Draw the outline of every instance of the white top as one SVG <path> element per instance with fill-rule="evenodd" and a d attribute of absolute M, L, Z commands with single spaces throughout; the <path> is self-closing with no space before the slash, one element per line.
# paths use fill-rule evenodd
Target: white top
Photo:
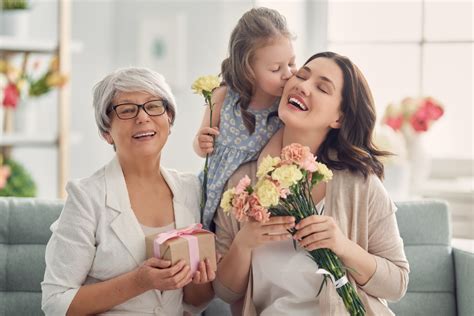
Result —
<path fill-rule="evenodd" d="M 151 227 L 153 226 L 147 226 L 140 223 L 140 225 L 145 236 L 162 233 L 167 232 L 173 229 L 175 229 L 175 222 L 173 222 L 165 226 Z"/>
<path fill-rule="evenodd" d="M 268 243 L 253 250 L 252 255 L 253 300 L 258 314 L 262 316 L 297 315 L 319 315 L 319 300 L 317 295 L 323 279 L 321 275 L 316 273 L 318 266 L 308 255 L 307 251 L 297 246 L 296 251 L 292 240 Z M 324 204 L 324 198 L 316 207 L 320 211 Z"/>
<path fill-rule="evenodd" d="M 46 315 L 64 315 L 81 285 L 99 282 L 113 278 L 135 269 L 146 260 L 145 236 L 131 207 L 123 172 L 116 157 L 111 162 L 90 177 L 69 182 L 67 186 L 68 197 L 58 220 L 52 224 L 51 229 L 53 233 L 47 245 L 45 257 L 46 267 L 44 279 L 42 283 L 42 308 Z M 180 173 L 176 171 L 160 168 L 161 173 L 173 193 L 174 220 L 177 228 L 200 222 L 199 204 L 200 200 L 200 185 L 196 175 Z M 181 289 L 172 291 L 150 290 L 119 305 L 103 314 L 109 315 L 183 315 L 183 294 Z"/>

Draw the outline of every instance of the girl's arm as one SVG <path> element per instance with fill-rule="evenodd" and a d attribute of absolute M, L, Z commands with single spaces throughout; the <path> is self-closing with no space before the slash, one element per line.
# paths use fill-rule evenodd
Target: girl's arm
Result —
<path fill-rule="evenodd" d="M 227 92 L 227 86 L 222 86 L 217 88 L 213 91 L 211 101 L 214 105 L 213 107 L 212 120 L 212 124 L 213 128 L 210 128 L 211 124 L 210 117 L 210 107 L 206 106 L 204 115 L 202 121 L 201 125 L 194 139 L 193 146 L 194 150 L 198 156 L 205 157 L 213 151 L 214 137 L 219 134 L 218 130 L 219 126 L 221 109 Z"/>

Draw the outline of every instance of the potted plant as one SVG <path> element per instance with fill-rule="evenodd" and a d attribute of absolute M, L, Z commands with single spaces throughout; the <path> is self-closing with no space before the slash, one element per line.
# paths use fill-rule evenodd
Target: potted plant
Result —
<path fill-rule="evenodd" d="M 1 7 L 2 13 L 1 21 L 2 21 L 1 25 L 2 35 L 7 36 L 22 38 L 27 37 L 28 33 L 29 21 L 29 10 L 30 6 L 28 0 L 0 0 Z"/>
<path fill-rule="evenodd" d="M 0 153 L 0 196 L 32 197 L 36 196 L 36 186 L 30 174 L 24 169 L 22 165 L 12 159 L 7 159 L 3 160 L 3 158 Z"/>

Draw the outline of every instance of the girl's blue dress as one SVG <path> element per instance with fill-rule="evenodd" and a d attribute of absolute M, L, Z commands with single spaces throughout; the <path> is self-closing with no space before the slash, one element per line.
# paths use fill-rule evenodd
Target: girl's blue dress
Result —
<path fill-rule="evenodd" d="M 271 137 L 280 127 L 281 123 L 277 115 L 269 117 L 269 113 L 277 112 L 278 108 L 279 99 L 269 108 L 262 110 L 248 110 L 255 115 L 256 122 L 255 131 L 251 136 L 243 123 L 240 108 L 236 103 L 239 101 L 239 95 L 227 87 L 227 93 L 222 106 L 220 116 L 219 130 L 220 134 L 216 139 L 213 153 L 209 156 L 207 192 L 207 199 L 202 216 L 202 221 L 204 228 L 214 230 L 213 223 L 213 218 L 216 211 L 219 206 L 224 187 L 227 181 L 241 164 L 257 159 L 260 152 L 267 143 Z M 203 172 L 201 172 L 199 177 L 202 184 L 203 178 Z"/>

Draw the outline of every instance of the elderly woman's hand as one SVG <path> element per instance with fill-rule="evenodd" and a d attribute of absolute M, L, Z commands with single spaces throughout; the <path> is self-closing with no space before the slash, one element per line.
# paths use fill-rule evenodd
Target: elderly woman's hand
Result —
<path fill-rule="evenodd" d="M 206 258 L 206 259 L 200 262 L 198 267 L 198 271 L 196 271 L 191 281 L 195 284 L 204 284 L 210 282 L 211 282 L 215 279 L 216 275 L 216 271 L 213 270 L 210 263 L 210 260 Z"/>
<path fill-rule="evenodd" d="M 192 278 L 189 266 L 182 260 L 172 266 L 170 261 L 156 258 L 149 258 L 136 270 L 136 280 L 139 286 L 148 290 L 152 289 L 156 289 L 161 291 L 178 289 L 183 287 L 191 282 Z"/>
<path fill-rule="evenodd" d="M 322 248 L 327 248 L 332 250 L 336 255 L 340 256 L 345 253 L 345 249 L 349 246 L 350 241 L 341 231 L 339 227 L 333 218 L 329 216 L 319 215 L 312 215 L 300 221 L 295 227 L 297 231 L 294 236 L 294 239 L 299 241 L 300 246 L 309 251 Z"/>
<path fill-rule="evenodd" d="M 263 223 L 255 221 L 250 221 L 245 224 L 237 234 L 234 242 L 240 247 L 247 250 L 251 250 L 270 241 L 278 241 L 290 239 L 292 235 L 287 231 L 295 226 L 295 217 L 287 216 L 276 216 L 270 218 L 268 222 Z"/>

